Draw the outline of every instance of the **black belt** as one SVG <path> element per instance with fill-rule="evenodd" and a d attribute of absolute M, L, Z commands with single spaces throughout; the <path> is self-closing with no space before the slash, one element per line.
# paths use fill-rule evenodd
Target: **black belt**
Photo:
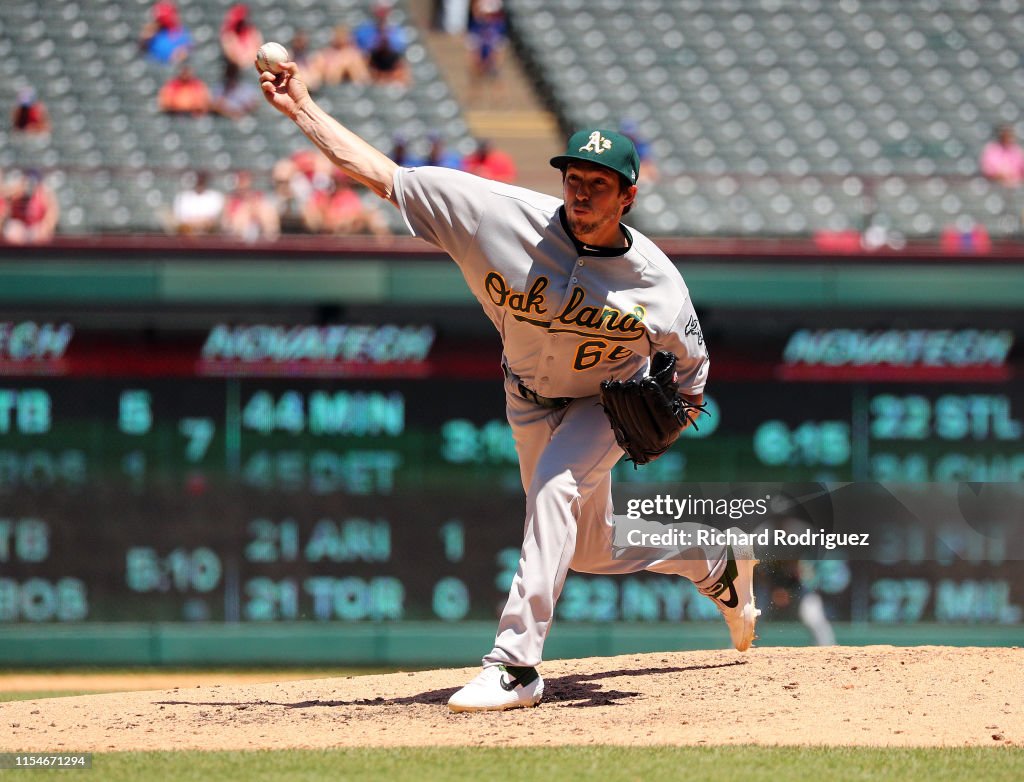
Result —
<path fill-rule="evenodd" d="M 524 399 L 545 408 L 552 409 L 562 409 L 568 406 L 574 399 L 565 397 L 552 398 L 542 396 L 533 391 L 520 382 L 518 385 L 518 392 Z"/>

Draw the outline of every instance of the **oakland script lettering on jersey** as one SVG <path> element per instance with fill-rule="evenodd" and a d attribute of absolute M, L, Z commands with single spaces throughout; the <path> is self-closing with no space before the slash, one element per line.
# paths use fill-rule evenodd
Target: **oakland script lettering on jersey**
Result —
<path fill-rule="evenodd" d="M 504 307 L 524 315 L 532 313 L 542 315 L 547 312 L 544 302 L 543 292 L 548 285 L 548 278 L 541 276 L 537 278 L 527 293 L 519 292 L 508 286 L 503 277 L 497 272 L 490 272 L 485 279 L 485 288 L 492 302 L 498 306 Z"/>
<path fill-rule="evenodd" d="M 633 312 L 624 315 L 619 311 L 610 307 L 581 306 L 586 297 L 586 290 L 577 286 L 573 290 L 568 303 L 554 321 L 568 325 L 576 325 L 602 333 L 607 338 L 619 341 L 628 341 L 638 339 L 644 336 L 645 330 L 642 323 L 644 309 L 638 305 Z M 592 332 L 584 332 L 571 329 L 562 329 L 552 328 L 552 330 L 563 330 L 589 337 Z"/>
<path fill-rule="evenodd" d="M 617 309 L 607 306 L 584 305 L 587 294 L 585 289 L 579 286 L 574 287 L 565 306 L 551 322 L 527 317 L 532 314 L 543 315 L 548 311 L 543 293 L 549 285 L 549 280 L 543 276 L 538 277 L 527 292 L 518 291 L 508 285 L 500 273 L 493 271 L 485 276 L 484 286 L 490 300 L 496 305 L 512 311 L 516 319 L 555 331 L 572 333 L 584 336 L 593 336 L 598 333 L 615 341 L 630 341 L 642 338 L 646 332 L 642 323 L 645 312 L 642 306 L 637 305 L 632 312 L 624 314 Z M 571 328 L 561 328 L 555 324 L 560 324 Z"/>

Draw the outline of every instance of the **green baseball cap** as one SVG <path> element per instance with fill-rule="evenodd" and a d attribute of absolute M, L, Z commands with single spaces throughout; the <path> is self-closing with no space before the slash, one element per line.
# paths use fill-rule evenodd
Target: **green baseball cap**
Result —
<path fill-rule="evenodd" d="M 549 161 L 552 166 L 563 171 L 572 160 L 579 160 L 593 163 L 606 167 L 627 178 L 635 186 L 639 175 L 640 161 L 635 145 L 626 135 L 613 131 L 604 129 L 578 130 L 570 137 L 565 154 L 554 157 Z"/>

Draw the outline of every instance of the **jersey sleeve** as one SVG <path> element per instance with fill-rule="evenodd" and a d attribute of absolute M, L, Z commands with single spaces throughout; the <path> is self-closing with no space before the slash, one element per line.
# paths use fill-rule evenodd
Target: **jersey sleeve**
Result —
<path fill-rule="evenodd" d="M 491 181 L 460 171 L 439 167 L 425 166 L 416 168 L 398 168 L 394 175 L 394 190 L 399 208 L 412 234 L 445 251 L 458 261 L 463 252 L 477 231 L 491 196 Z"/>
<path fill-rule="evenodd" d="M 710 359 L 698 319 L 691 300 L 687 294 L 674 321 L 663 335 L 652 336 L 652 350 L 667 350 L 673 352 L 677 357 L 676 369 L 679 389 L 682 393 L 695 395 L 703 392 L 706 383 L 710 365 Z"/>

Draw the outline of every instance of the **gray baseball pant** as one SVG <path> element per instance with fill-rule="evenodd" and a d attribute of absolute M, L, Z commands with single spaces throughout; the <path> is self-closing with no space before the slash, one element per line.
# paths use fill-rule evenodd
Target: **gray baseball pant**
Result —
<path fill-rule="evenodd" d="M 726 564 L 726 547 L 721 545 L 684 551 L 681 557 L 666 558 L 653 549 L 647 559 L 641 550 L 628 559 L 612 559 L 612 521 L 611 470 L 623 455 L 596 396 L 577 399 L 563 409 L 551 410 L 524 399 L 515 391 L 515 378 L 506 381 L 507 414 L 515 440 L 526 497 L 524 540 L 517 569 L 499 623 L 494 649 L 482 659 L 484 665 L 508 664 L 532 667 L 541 663 L 543 646 L 554 617 L 554 608 L 570 568 L 576 572 L 596 574 L 625 574 L 644 570 L 685 577 L 698 584 L 715 582 Z"/>

